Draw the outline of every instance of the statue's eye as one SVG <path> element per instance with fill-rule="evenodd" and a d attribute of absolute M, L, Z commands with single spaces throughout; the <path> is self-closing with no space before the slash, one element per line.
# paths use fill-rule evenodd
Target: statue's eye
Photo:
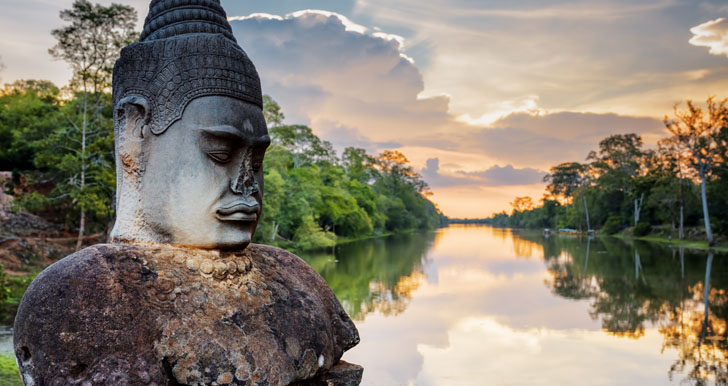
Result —
<path fill-rule="evenodd" d="M 225 163 L 229 161 L 230 161 L 230 153 L 225 151 L 212 151 L 207 154 L 214 160 L 221 163 Z"/>

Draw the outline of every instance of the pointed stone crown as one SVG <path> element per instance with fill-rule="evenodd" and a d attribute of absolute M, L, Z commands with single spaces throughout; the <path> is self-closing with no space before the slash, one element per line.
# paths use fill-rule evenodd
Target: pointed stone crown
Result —
<path fill-rule="evenodd" d="M 234 42 L 237 42 L 228 23 L 226 13 L 220 4 L 219 0 L 153 0 L 150 5 L 150 10 L 145 22 L 145 26 L 139 41 L 145 41 L 161 39 L 188 34 L 198 33 L 221 34 Z"/>
<path fill-rule="evenodd" d="M 150 126 L 153 134 L 161 134 L 180 118 L 189 102 L 199 97 L 216 95 L 234 97 L 262 108 L 262 95 L 259 76 L 252 62 L 237 42 L 219 0 L 152 0 L 140 41 L 124 48 L 114 68 L 113 85 L 114 104 L 131 95 L 143 96 L 149 102 L 151 118 Z"/>

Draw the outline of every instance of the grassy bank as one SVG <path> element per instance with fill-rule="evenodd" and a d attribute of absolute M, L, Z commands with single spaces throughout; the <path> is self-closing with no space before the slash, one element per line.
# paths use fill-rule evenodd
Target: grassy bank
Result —
<path fill-rule="evenodd" d="M 23 386 L 23 383 L 20 377 L 15 357 L 12 355 L 0 354 L 0 386 Z"/>
<path fill-rule="evenodd" d="M 336 243 L 338 245 L 346 244 L 359 241 L 375 239 L 383 238 L 392 236 L 396 234 L 409 233 L 413 233 L 417 230 L 410 230 L 412 231 L 398 232 L 400 233 L 391 232 L 387 232 L 376 234 L 370 234 L 365 236 L 357 237 L 338 237 Z"/>
<path fill-rule="evenodd" d="M 720 252 L 728 252 L 728 246 L 721 245 L 712 247 L 709 246 L 707 241 L 671 239 L 667 237 L 656 235 L 650 235 L 639 237 L 623 234 L 615 234 L 607 237 L 613 237 L 631 241 L 636 240 L 673 245 L 690 249 L 709 250 Z"/>

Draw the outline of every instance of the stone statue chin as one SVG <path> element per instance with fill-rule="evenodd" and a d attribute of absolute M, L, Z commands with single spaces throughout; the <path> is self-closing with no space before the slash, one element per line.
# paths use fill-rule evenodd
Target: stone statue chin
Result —
<path fill-rule="evenodd" d="M 117 220 L 112 232 L 112 244 L 96 245 L 69 256 L 45 269 L 30 286 L 21 302 L 15 322 L 14 347 L 24 385 L 329 385 L 354 386 L 360 384 L 363 368 L 340 361 L 344 352 L 359 343 L 358 331 L 324 280 L 298 257 L 279 248 L 250 244 L 263 208 L 263 159 L 270 140 L 263 115 L 260 81 L 254 65 L 236 41 L 219 0 L 152 0 L 140 41 L 124 49 L 114 69 L 114 101 L 117 175 Z"/>

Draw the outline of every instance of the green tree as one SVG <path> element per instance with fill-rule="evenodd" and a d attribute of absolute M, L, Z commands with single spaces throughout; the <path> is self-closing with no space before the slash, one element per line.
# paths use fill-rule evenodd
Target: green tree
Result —
<path fill-rule="evenodd" d="M 0 93 L 0 145 L 0 170 L 8 170 L 27 171 L 35 168 L 33 161 L 35 155 L 37 142 L 46 138 L 57 128 L 58 122 L 60 105 L 59 98 L 59 89 L 49 81 L 22 80 L 6 86 Z"/>
<path fill-rule="evenodd" d="M 74 204 L 79 212 L 79 227 L 77 249 L 80 249 L 86 226 L 86 215 L 88 211 L 101 209 L 102 204 L 97 200 L 87 200 L 86 197 L 93 195 L 94 185 L 105 183 L 104 178 L 91 171 L 93 165 L 100 164 L 105 148 L 94 149 L 95 146 L 108 141 L 110 129 L 102 110 L 109 105 L 108 92 L 110 88 L 114 62 L 119 55 L 121 48 L 136 40 L 135 25 L 137 18 L 137 13 L 132 7 L 116 4 L 107 7 L 84 0 L 76 0 L 70 9 L 61 11 L 60 18 L 70 24 L 62 28 L 51 31 L 58 43 L 48 51 L 54 58 L 66 61 L 73 69 L 73 76 L 70 82 L 70 88 L 76 95 L 77 103 L 71 104 L 66 112 L 68 127 L 61 130 L 55 138 L 61 142 L 47 142 L 48 146 L 46 150 L 52 152 L 62 152 L 60 170 L 65 175 L 64 188 L 74 200 Z M 46 158 L 54 161 L 55 156 L 50 156 Z"/>
<path fill-rule="evenodd" d="M 319 138 L 310 127 L 302 125 L 280 125 L 283 114 L 275 101 L 266 96 L 264 111 L 269 122 L 272 143 L 264 160 L 266 193 L 265 206 L 256 240 L 276 243 L 304 249 L 329 247 L 335 241 L 337 236 L 358 237 L 385 231 L 402 232 L 410 230 L 431 228 L 445 223 L 446 219 L 432 202 L 426 198 L 427 186 L 403 154 L 393 151 L 385 152 L 378 157 L 370 156 L 364 149 L 347 148 L 339 159 L 330 143 Z"/>
<path fill-rule="evenodd" d="M 699 178 L 701 187 L 701 197 L 706 235 L 709 245 L 714 245 L 714 238 L 711 226 L 707 198 L 707 181 L 716 162 L 720 156 L 719 136 L 728 124 L 728 99 L 716 102 L 712 96 L 706 102 L 707 111 L 699 107 L 691 101 L 687 101 L 687 110 L 679 111 L 676 105 L 674 114 L 677 119 L 670 119 L 666 115 L 665 122 L 667 129 L 673 136 L 673 141 L 678 149 L 686 151 L 690 153 L 689 165 Z"/>
<path fill-rule="evenodd" d="M 278 146 L 293 155 L 293 169 L 310 163 L 323 162 L 336 163 L 336 154 L 331 143 L 322 140 L 315 135 L 310 127 L 303 125 L 291 125 L 287 126 L 273 126 L 270 130 L 273 146 Z"/>
<path fill-rule="evenodd" d="M 677 179 L 677 189 L 675 189 L 679 211 L 679 216 L 678 235 L 679 239 L 685 239 L 684 225 L 685 221 L 685 181 L 687 173 L 686 169 L 690 163 L 691 153 L 681 146 L 677 137 L 664 138 L 658 142 L 658 168 L 661 172 L 670 174 Z"/>
<path fill-rule="evenodd" d="M 550 173 L 544 176 L 544 181 L 548 184 L 546 188 L 548 193 L 557 198 L 563 199 L 566 204 L 572 203 L 574 195 L 585 183 L 588 177 L 587 173 L 588 169 L 587 165 L 582 164 L 575 162 L 571 162 L 558 165 L 551 168 Z"/>
<path fill-rule="evenodd" d="M 268 95 L 263 95 L 263 111 L 265 119 L 269 127 L 276 127 L 282 125 L 283 121 L 285 118 L 284 114 L 282 113 L 280 105 Z"/>
<path fill-rule="evenodd" d="M 568 204 L 573 204 L 574 198 L 577 194 L 581 192 L 584 205 L 587 230 L 591 229 L 587 197 L 584 191 L 588 186 L 590 182 L 589 165 L 573 162 L 559 164 L 551 169 L 550 173 L 544 176 L 544 180 L 547 184 L 547 192 L 554 197 L 561 198 Z"/>
<path fill-rule="evenodd" d="M 604 188 L 624 191 L 629 196 L 633 196 L 634 204 L 634 226 L 638 224 L 642 207 L 645 197 L 645 191 L 639 192 L 634 183 L 635 179 L 646 172 L 649 168 L 654 158 L 654 152 L 642 150 L 643 142 L 641 136 L 634 134 L 618 134 L 607 137 L 599 143 L 599 151 L 592 151 L 586 159 L 592 161 L 591 166 L 597 175 L 597 183 Z"/>
<path fill-rule="evenodd" d="M 342 157 L 342 163 L 350 179 L 366 184 L 370 182 L 378 176 L 377 169 L 377 160 L 373 157 L 366 153 L 365 149 L 349 147 L 344 150 Z"/>

